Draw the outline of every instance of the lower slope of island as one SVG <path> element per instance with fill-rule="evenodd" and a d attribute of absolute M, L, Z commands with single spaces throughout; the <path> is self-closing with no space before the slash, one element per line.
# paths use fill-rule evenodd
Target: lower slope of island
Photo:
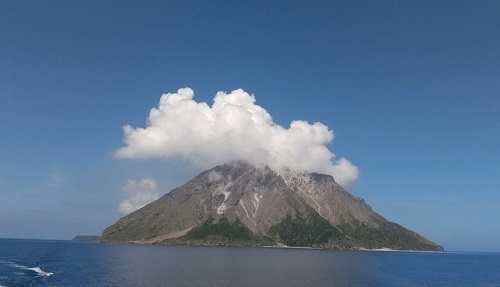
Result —
<path fill-rule="evenodd" d="M 332 176 L 314 173 L 295 172 L 285 168 L 276 171 L 266 166 L 256 166 L 240 160 L 215 167 L 200 174 L 185 184 L 173 190 L 157 200 L 134 212 L 125 216 L 103 231 L 101 241 L 152 244 L 230 246 L 283 246 L 350 250 L 381 249 L 427 251 L 442 251 L 443 248 L 418 234 L 388 220 L 376 213 L 372 209 L 363 199 L 354 197 L 335 182 Z"/>

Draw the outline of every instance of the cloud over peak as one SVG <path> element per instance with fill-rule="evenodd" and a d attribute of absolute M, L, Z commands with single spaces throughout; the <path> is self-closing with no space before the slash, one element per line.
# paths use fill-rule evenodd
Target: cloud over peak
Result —
<path fill-rule="evenodd" d="M 180 160 L 201 168 L 208 168 L 233 160 L 244 160 L 257 164 L 266 164 L 275 169 L 286 167 L 293 169 L 331 174 L 340 185 L 349 185 L 358 177 L 358 169 L 345 158 L 336 159 L 333 153 L 326 147 L 334 138 L 333 131 L 323 124 L 318 122 L 312 124 L 299 120 L 291 122 L 288 129 L 274 123 L 270 114 L 263 108 L 255 103 L 255 97 L 240 89 L 235 90 L 230 93 L 218 92 L 211 107 L 206 103 L 193 101 L 194 91 L 189 88 L 183 88 L 174 93 L 163 94 L 157 107 L 150 110 L 146 128 L 134 128 L 129 125 L 123 126 L 125 146 L 115 151 L 115 157 L 130 159 L 151 159 Z"/>
<path fill-rule="evenodd" d="M 158 199 L 161 196 L 157 190 L 157 184 L 155 180 L 151 178 L 144 178 L 139 181 L 132 180 L 128 180 L 127 184 L 123 188 L 123 193 L 128 197 L 120 203 L 118 211 L 124 214 L 128 214 L 136 210 L 141 208 L 151 202 Z"/>

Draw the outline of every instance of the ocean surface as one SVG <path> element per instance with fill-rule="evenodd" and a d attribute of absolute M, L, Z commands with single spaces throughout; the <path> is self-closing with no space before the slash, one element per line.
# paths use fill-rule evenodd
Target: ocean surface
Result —
<path fill-rule="evenodd" d="M 147 287 L 152 286 L 288 286 L 385 286 L 500 286 L 500 253 L 465 253 L 455 252 L 433 253 L 411 252 L 339 251 L 296 249 L 225 247 L 161 246 L 94 243 L 67 241 L 0 239 L 0 286 L 104 286 L 108 287 L 137 286 Z"/>

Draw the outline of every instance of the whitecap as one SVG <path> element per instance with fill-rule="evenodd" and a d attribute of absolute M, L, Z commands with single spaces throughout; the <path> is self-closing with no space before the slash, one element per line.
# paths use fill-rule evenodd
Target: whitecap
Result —
<path fill-rule="evenodd" d="M 31 268 L 26 268 L 27 270 L 31 270 L 36 272 L 39 276 L 42 276 L 47 277 L 53 275 L 53 273 L 51 272 L 47 272 L 43 271 L 40 267 L 35 267 Z"/>

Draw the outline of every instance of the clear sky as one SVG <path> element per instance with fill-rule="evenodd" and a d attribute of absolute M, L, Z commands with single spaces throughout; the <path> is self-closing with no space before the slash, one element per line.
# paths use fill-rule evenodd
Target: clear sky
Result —
<path fill-rule="evenodd" d="M 98 234 L 123 215 L 124 201 L 141 188 L 149 189 L 147 196 L 151 200 L 182 184 L 202 170 L 175 159 L 167 160 L 156 159 L 142 160 L 117 158 L 115 152 L 125 145 L 122 127 L 145 128 L 150 109 L 157 106 L 162 93 L 175 93 L 179 88 L 190 87 L 195 93 L 194 100 L 212 105 L 218 91 L 230 92 L 239 88 L 256 97 L 256 103 L 272 116 L 273 122 L 287 129 L 293 120 L 322 123 L 334 132 L 336 138 L 326 146 L 338 159 L 344 157 L 359 169 L 359 177 L 348 190 L 356 196 L 362 197 L 380 214 L 431 239 L 449 250 L 500 251 L 500 1 L 275 1 L 171 1 L 62 1 L 0 1 L 0 237 L 69 239 L 78 234 Z"/>

